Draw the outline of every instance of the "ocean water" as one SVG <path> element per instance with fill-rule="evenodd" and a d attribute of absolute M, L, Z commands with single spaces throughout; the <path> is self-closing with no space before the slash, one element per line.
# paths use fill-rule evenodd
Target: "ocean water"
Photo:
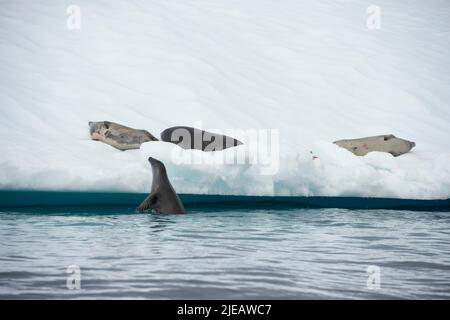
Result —
<path fill-rule="evenodd" d="M 257 299 L 261 298 L 280 299 L 334 299 L 429 298 L 450 299 L 450 212 L 430 211 L 321 209 L 275 209 L 253 208 L 241 209 L 209 206 L 197 207 L 190 205 L 185 215 L 136 214 L 131 207 L 96 207 L 0 209 L 0 299 L 42 298 L 84 299 L 121 298 L 144 299 Z M 67 286 L 68 266 L 79 266 L 80 274 L 79 289 Z"/>

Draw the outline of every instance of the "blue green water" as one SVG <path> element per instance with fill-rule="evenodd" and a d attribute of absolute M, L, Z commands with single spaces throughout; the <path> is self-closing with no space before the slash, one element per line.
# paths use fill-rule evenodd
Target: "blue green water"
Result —
<path fill-rule="evenodd" d="M 294 196 L 253 196 L 231 195 L 187 194 L 178 194 L 184 204 L 209 205 L 216 208 L 233 206 L 237 208 L 290 208 L 336 208 L 359 209 L 400 209 L 423 210 L 443 210 L 450 211 L 450 199 L 439 199 L 427 200 L 411 199 L 352 197 Z M 121 205 L 136 206 L 146 198 L 149 193 L 92 192 L 32 191 L 0 190 L 0 207 L 53 206 L 75 206 L 88 205 L 101 207 L 115 205 Z"/>
<path fill-rule="evenodd" d="M 315 298 L 377 299 L 382 298 L 450 298 L 450 212 L 436 211 L 319 209 L 285 208 L 280 209 L 254 208 L 240 209 L 217 206 L 199 207 L 188 205 L 189 215 L 134 214 L 134 207 L 72 207 L 0 209 L 0 298 L 85 298 L 89 299 L 110 298 L 167 299 L 174 298 L 237 299 L 284 298 L 292 299 Z M 66 269 L 71 265 L 80 266 L 80 289 L 68 290 Z M 379 267 L 379 287 L 368 280 L 367 266 Z"/>

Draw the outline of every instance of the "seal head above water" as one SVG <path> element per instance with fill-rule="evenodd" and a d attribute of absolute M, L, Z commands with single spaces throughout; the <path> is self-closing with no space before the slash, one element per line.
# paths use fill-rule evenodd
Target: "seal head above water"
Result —
<path fill-rule="evenodd" d="M 153 180 L 150 194 L 140 205 L 137 209 L 140 212 L 152 209 L 159 213 L 174 214 L 182 214 L 186 213 L 184 206 L 172 186 L 167 175 L 166 168 L 162 162 L 154 158 L 150 157 L 148 160 L 152 166 Z"/>

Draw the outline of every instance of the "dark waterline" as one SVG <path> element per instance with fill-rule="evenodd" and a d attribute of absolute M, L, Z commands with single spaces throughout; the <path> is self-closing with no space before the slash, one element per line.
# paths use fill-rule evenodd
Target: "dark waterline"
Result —
<path fill-rule="evenodd" d="M 198 208 L 202 207 L 206 208 L 253 209 L 326 208 L 363 209 L 380 209 L 442 211 L 450 211 L 450 199 L 432 200 L 381 198 L 349 197 L 328 197 L 314 196 L 310 197 L 290 196 L 247 196 L 179 194 L 180 198 L 185 205 Z M 99 207 L 112 206 L 138 206 L 148 194 L 136 193 L 86 192 L 28 191 L 0 190 L 0 208 L 22 207 L 95 206 Z"/>

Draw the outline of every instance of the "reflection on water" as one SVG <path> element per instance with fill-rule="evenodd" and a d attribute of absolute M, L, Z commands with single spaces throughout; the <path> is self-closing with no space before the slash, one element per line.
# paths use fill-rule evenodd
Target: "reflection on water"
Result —
<path fill-rule="evenodd" d="M 4 210 L 0 213 L 0 298 L 204 298 L 208 299 L 249 298 L 450 298 L 450 212 L 424 212 L 385 210 L 305 209 L 226 209 L 190 206 L 188 215 L 135 214 L 132 207 L 65 207 Z M 81 290 L 69 290 L 66 286 L 66 268 L 75 264 L 81 268 Z M 380 289 L 369 289 L 367 268 L 372 265 L 380 267 Z"/>

